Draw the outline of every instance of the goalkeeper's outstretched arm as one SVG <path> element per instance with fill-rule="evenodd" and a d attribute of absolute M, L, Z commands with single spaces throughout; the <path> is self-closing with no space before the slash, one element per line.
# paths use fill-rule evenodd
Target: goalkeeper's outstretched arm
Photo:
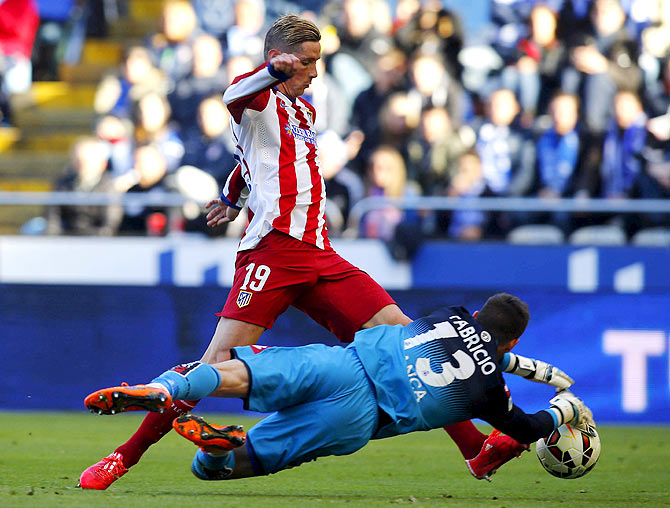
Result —
<path fill-rule="evenodd" d="M 543 361 L 529 358 L 509 352 L 504 355 L 501 366 L 504 372 L 515 374 L 535 382 L 546 384 L 556 387 L 559 390 L 567 389 L 574 384 L 574 380 L 560 369 Z"/>
<path fill-rule="evenodd" d="M 581 429 L 588 425 L 595 426 L 591 410 L 585 405 L 583 401 L 568 390 L 563 390 L 550 400 L 550 407 L 534 414 L 528 414 L 515 405 L 508 411 L 503 414 L 484 416 L 485 420 L 499 430 L 507 434 L 521 443 L 528 444 L 548 435 L 555 429 L 564 424 L 570 424 Z"/>

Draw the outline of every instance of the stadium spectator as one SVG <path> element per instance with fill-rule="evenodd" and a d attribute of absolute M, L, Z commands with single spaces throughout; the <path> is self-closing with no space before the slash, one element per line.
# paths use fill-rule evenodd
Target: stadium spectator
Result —
<path fill-rule="evenodd" d="M 84 193 L 97 192 L 103 193 L 116 191 L 114 181 L 107 171 L 108 154 L 104 143 L 93 137 L 86 137 L 76 141 L 71 150 L 71 160 L 65 169 L 65 173 L 55 186 L 56 190 L 61 191 L 80 192 Z M 115 235 L 123 215 L 122 207 L 115 206 L 70 206 L 64 205 L 49 207 L 47 214 L 47 234 L 103 236 Z"/>
<path fill-rule="evenodd" d="M 614 104 L 615 114 L 615 120 L 610 125 L 605 137 L 603 152 L 603 160 L 601 170 L 601 196 L 611 198 L 629 197 L 632 188 L 641 172 L 642 165 L 641 154 L 644 147 L 647 134 L 646 124 L 647 118 L 644 112 L 639 97 L 633 92 L 624 90 L 617 93 Z"/>
<path fill-rule="evenodd" d="M 666 2 L 659 2 L 651 6 L 652 10 L 656 9 L 658 11 L 651 17 L 656 20 L 650 25 L 643 29 L 641 36 L 641 42 L 642 48 L 640 57 L 638 61 L 644 75 L 644 87 L 654 89 L 659 81 L 668 80 L 665 76 L 668 56 L 670 53 L 670 12 L 667 8 L 663 10 L 662 5 Z M 659 113 L 651 112 L 652 116 Z"/>
<path fill-rule="evenodd" d="M 348 109 L 358 94 L 371 86 L 372 82 L 371 72 L 378 57 L 391 49 L 392 42 L 388 34 L 390 27 L 390 13 L 387 13 L 389 25 L 380 27 L 380 22 L 385 16 L 380 17 L 375 8 L 383 5 L 371 0 L 344 0 L 341 14 L 334 22 L 338 39 L 337 52 L 326 57 L 327 68 L 339 84 L 345 96 Z"/>
<path fill-rule="evenodd" d="M 420 129 L 416 130 L 408 148 L 408 165 L 412 168 L 407 171 L 421 186 L 423 194 L 432 195 L 442 195 L 452 177 L 456 172 L 457 161 L 464 152 L 472 147 L 475 141 L 475 134 L 471 127 L 465 125 L 457 129 L 452 123 L 447 110 L 439 107 L 431 107 L 424 110 L 421 116 Z"/>
<path fill-rule="evenodd" d="M 602 134 L 608 126 L 611 115 L 613 99 L 617 89 L 637 90 L 641 84 L 642 74 L 637 64 L 639 51 L 637 42 L 631 38 L 625 27 L 626 15 L 618 0 L 594 0 L 591 11 L 592 30 L 577 37 L 576 46 L 571 51 L 572 65 L 565 70 L 562 80 L 563 89 L 580 95 L 585 126 L 590 133 Z"/>
<path fill-rule="evenodd" d="M 32 84 L 32 73 L 31 54 L 39 22 L 38 13 L 34 0 L 4 0 L 0 5 L 0 123 L 11 124 L 11 111 L 9 99 L 13 94 L 27 92 Z"/>
<path fill-rule="evenodd" d="M 11 109 L 10 100 L 7 94 L 3 90 L 0 85 L 0 127 L 11 127 L 12 116 Z"/>
<path fill-rule="evenodd" d="M 193 113 L 205 98 L 214 94 L 222 94 L 228 83 L 228 77 L 225 69 L 222 65 L 223 61 L 223 54 L 219 41 L 211 35 L 204 34 L 199 36 L 194 40 L 192 48 L 193 52 L 193 68 L 190 74 L 177 82 L 168 96 L 173 118 L 183 131 L 196 127 L 196 120 Z"/>
<path fill-rule="evenodd" d="M 562 4 L 559 9 L 553 9 L 560 13 L 558 29 L 560 36 L 568 45 L 571 45 L 575 36 L 587 32 L 590 26 L 589 14 L 593 0 L 558 0 Z"/>
<path fill-rule="evenodd" d="M 602 150 L 602 159 L 599 166 L 585 168 L 586 174 L 583 179 L 584 190 L 581 194 L 604 198 L 625 199 L 632 197 L 641 174 L 644 162 L 643 154 L 647 137 L 647 119 L 638 96 L 634 92 L 623 90 L 616 94 L 614 104 L 615 114 L 605 134 Z M 635 215 L 621 216 L 613 214 L 599 214 L 594 216 L 577 216 L 576 225 L 609 222 L 623 225 L 629 234 L 637 228 Z"/>
<path fill-rule="evenodd" d="M 382 145 L 373 152 L 368 166 L 368 183 L 367 196 L 376 196 L 394 199 L 420 194 L 416 185 L 408 184 L 405 163 L 400 152 L 390 146 Z M 397 226 L 407 216 L 402 210 L 392 206 L 387 206 L 383 208 L 373 210 L 367 213 L 362 222 L 362 228 L 363 236 L 369 238 L 377 238 L 387 242 L 392 241 Z"/>
<path fill-rule="evenodd" d="M 40 21 L 36 36 L 32 54 L 33 76 L 33 81 L 46 81 L 57 80 L 59 76 L 59 63 L 58 48 L 65 39 L 67 28 L 74 10 L 75 0 L 61 0 L 57 2 L 50 0 L 37 0 L 36 3 Z"/>
<path fill-rule="evenodd" d="M 165 180 L 167 172 L 167 164 L 165 158 L 156 146 L 148 145 L 138 146 L 134 151 L 134 161 L 133 170 L 120 177 L 115 181 L 115 185 L 118 190 L 128 193 L 142 193 L 146 195 L 158 195 L 167 192 Z M 144 206 L 138 204 L 125 206 L 123 219 L 119 228 L 120 233 L 124 234 L 143 235 L 148 234 L 156 236 L 166 233 L 168 228 L 168 212 L 164 207 L 156 206 Z"/>
<path fill-rule="evenodd" d="M 185 152 L 180 164 L 194 166 L 204 171 L 216 179 L 221 188 L 236 164 L 233 155 L 235 149 L 229 127 L 230 116 L 219 94 L 204 99 L 197 108 L 197 121 L 198 127 L 187 132 L 184 143 Z"/>
<path fill-rule="evenodd" d="M 433 53 L 418 53 L 411 59 L 409 71 L 411 79 L 411 85 L 408 92 L 410 103 L 420 110 L 431 107 L 442 107 L 447 109 L 451 123 L 457 128 L 462 125 L 465 115 L 464 107 L 468 104 L 463 90 L 455 78 L 448 73 L 440 55 Z"/>
<path fill-rule="evenodd" d="M 648 113 L 650 117 L 658 117 L 667 114 L 670 110 L 670 52 L 665 58 L 659 61 L 659 69 L 656 77 L 644 87 L 643 98 L 645 109 Z"/>
<path fill-rule="evenodd" d="M 528 21 L 534 0 L 492 0 L 490 13 L 491 17 L 491 26 L 490 35 L 492 47 L 507 61 L 511 60 L 516 52 L 518 42 L 523 38 L 528 36 Z"/>
<path fill-rule="evenodd" d="M 489 99 L 487 121 L 479 128 L 476 147 L 482 163 L 483 173 L 487 186 L 493 194 L 500 196 L 522 196 L 528 192 L 532 183 L 535 151 L 528 131 L 518 126 L 519 105 L 513 92 L 507 89 L 499 89 L 493 93 Z"/>
<path fill-rule="evenodd" d="M 579 98 L 573 94 L 558 92 L 551 101 L 550 110 L 552 125 L 538 138 L 537 147 L 538 196 L 547 199 L 553 199 L 571 196 L 574 192 L 576 174 L 580 153 L 580 139 L 577 127 L 579 115 Z M 535 219 L 539 222 L 549 221 L 567 233 L 570 227 L 570 216 L 562 212 L 556 212 L 549 214 L 541 214 Z"/>
<path fill-rule="evenodd" d="M 519 341 L 529 321 L 528 305 L 512 295 L 498 294 L 491 297 L 480 310 L 472 315 L 463 307 L 446 307 L 405 326 L 381 326 L 357 333 L 352 344 L 346 348 L 313 345 L 296 348 L 263 348 L 248 346 L 232 349 L 228 360 L 213 366 L 197 362 L 177 366 L 154 379 L 150 385 L 122 386 L 98 390 L 84 399 L 87 408 L 104 414 L 141 409 L 157 411 L 169 408 L 172 401 L 213 396 L 244 398 L 249 409 L 274 413 L 257 424 L 245 436 L 242 427 L 211 426 L 200 417 L 188 415 L 175 419 L 173 426 L 179 434 L 202 447 L 196 454 L 190 471 L 201 480 L 219 480 L 271 474 L 325 456 L 350 454 L 363 447 L 370 440 L 437 428 L 474 417 L 484 419 L 497 429 L 510 435 L 518 454 L 529 447 L 519 443 L 532 443 L 564 424 L 595 426 L 590 409 L 567 389 L 558 393 L 544 411 L 529 415 L 513 403 L 502 374 L 507 371 L 514 356 L 510 351 Z M 482 459 L 467 461 L 472 474 L 481 479 L 489 477 Z M 492 448 L 500 435 L 494 432 L 484 445 Z M 439 373 L 432 369 L 439 364 Z"/>
<path fill-rule="evenodd" d="M 392 32 L 394 36 L 412 22 L 414 18 L 419 12 L 422 6 L 420 0 L 398 0 L 395 4 L 395 8 L 392 23 Z M 411 52 L 417 47 L 413 46 L 407 52 Z M 409 36 L 410 44 L 414 38 Z M 398 46 L 402 46 L 399 42 Z"/>
<path fill-rule="evenodd" d="M 530 36 L 519 41 L 513 60 L 503 71 L 503 85 L 515 91 L 520 103 L 524 124 L 530 127 L 537 115 L 541 115 L 545 113 L 552 95 L 560 88 L 560 80 L 562 72 L 567 64 L 568 54 L 564 44 L 557 36 L 558 15 L 545 4 L 539 3 L 532 8 L 530 15 Z"/>
<path fill-rule="evenodd" d="M 199 24 L 205 32 L 216 37 L 221 43 L 225 42 L 226 33 L 231 26 L 235 23 L 235 0 L 192 0 L 192 4 L 196 13 Z"/>
<path fill-rule="evenodd" d="M 381 142 L 382 133 L 381 112 L 389 96 L 406 88 L 407 58 L 403 52 L 395 48 L 377 58 L 373 70 L 373 82 L 370 87 L 359 93 L 354 102 L 351 112 L 350 124 L 355 129 L 359 130 L 363 135 L 363 140 L 352 166 L 362 175 L 364 171 L 364 167 L 372 152 Z"/>
<path fill-rule="evenodd" d="M 122 175 L 132 169 L 133 133 L 134 126 L 130 120 L 112 115 L 106 115 L 98 119 L 95 129 L 95 133 L 98 138 L 105 143 L 109 157 L 108 170 L 114 177 Z"/>
<path fill-rule="evenodd" d="M 644 163 L 641 173 L 638 178 L 632 194 L 634 198 L 655 199 L 670 199 L 670 117 L 663 120 L 668 123 L 663 138 L 659 140 L 654 134 L 649 141 L 642 154 Z M 635 226 L 640 228 L 651 227 L 667 227 L 670 222 L 670 213 L 651 213 L 649 214 L 642 214 L 638 217 Z"/>
<path fill-rule="evenodd" d="M 263 57 L 263 35 L 267 28 L 265 22 L 266 6 L 264 0 L 236 0 L 234 8 L 235 18 L 235 23 L 227 30 L 226 35 L 225 51 L 228 57 L 241 56 L 247 56 L 255 62 L 261 61 Z"/>
<path fill-rule="evenodd" d="M 480 159 L 476 151 L 472 150 L 461 155 L 458 159 L 457 171 L 451 180 L 446 193 L 448 197 L 467 199 L 471 197 L 480 197 L 484 193 L 486 185 L 482 172 Z M 486 213 L 480 210 L 457 209 L 450 214 L 447 232 L 449 238 L 464 241 L 476 241 L 482 238 L 487 219 Z"/>
<path fill-rule="evenodd" d="M 97 88 L 95 97 L 94 106 L 97 113 L 102 115 L 109 114 L 124 118 L 130 118 L 136 103 L 141 97 L 151 92 L 156 92 L 164 95 L 167 91 L 167 83 L 164 74 L 153 66 L 148 50 L 142 46 L 131 46 L 125 52 L 119 72 L 106 75 L 101 81 Z"/>
<path fill-rule="evenodd" d="M 138 100 L 135 111 L 135 142 L 138 146 L 151 143 L 159 149 L 166 162 L 168 173 L 173 172 L 180 164 L 184 154 L 184 146 L 176 128 L 170 123 L 171 111 L 168 101 L 165 97 L 152 91 Z"/>
<path fill-rule="evenodd" d="M 398 47 L 402 49 L 405 54 L 412 55 L 420 51 L 425 52 L 432 52 L 441 56 L 451 77 L 457 80 L 461 79 L 462 65 L 459 61 L 458 56 L 464 45 L 464 33 L 461 21 L 457 14 L 445 8 L 440 1 L 428 1 L 420 4 L 411 0 L 406 2 L 398 2 L 396 10 L 396 18 L 394 22 L 394 39 Z M 411 13 L 411 18 L 401 26 L 397 25 L 406 15 L 403 11 Z"/>
<path fill-rule="evenodd" d="M 534 176 L 535 147 L 529 132 L 518 124 L 519 106 L 513 91 L 506 89 L 500 89 L 492 93 L 488 106 L 488 119 L 478 130 L 476 148 L 482 164 L 482 171 L 487 187 L 487 194 L 503 197 L 518 197 L 526 195 L 530 191 Z M 523 221 L 525 217 L 518 214 L 501 213 L 491 214 L 487 232 L 494 236 L 504 234 L 519 221 Z"/>
<path fill-rule="evenodd" d="M 378 143 L 372 147 L 372 151 L 371 156 L 379 146 L 384 145 L 391 146 L 398 150 L 405 161 L 407 157 L 408 144 L 414 130 L 420 123 L 421 108 L 419 103 L 410 99 L 407 92 L 402 91 L 393 93 L 388 96 L 379 113 L 380 119 L 379 123 L 380 127 L 380 131 L 378 134 Z"/>
<path fill-rule="evenodd" d="M 538 194 L 542 197 L 557 197 L 564 196 L 569 190 L 570 180 L 575 170 L 579 151 L 579 138 L 577 130 L 579 115 L 579 99 L 576 95 L 558 91 L 553 98 L 550 106 L 551 126 L 539 137 L 537 155 L 538 159 L 539 187 Z"/>
<path fill-rule="evenodd" d="M 150 37 L 147 43 L 154 64 L 167 75 L 171 83 L 175 83 L 185 77 L 191 72 L 193 56 L 192 51 L 192 43 L 197 33 L 197 18 L 191 3 L 187 0 L 167 0 L 163 8 L 160 23 L 160 28 L 159 32 Z"/>

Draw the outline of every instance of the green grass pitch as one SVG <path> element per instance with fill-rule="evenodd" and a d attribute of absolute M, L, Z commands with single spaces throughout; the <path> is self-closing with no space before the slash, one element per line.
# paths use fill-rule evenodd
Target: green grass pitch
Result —
<path fill-rule="evenodd" d="M 352 456 L 326 458 L 268 477 L 222 482 L 202 482 L 193 477 L 189 469 L 195 447 L 172 432 L 147 453 L 142 461 L 107 491 L 83 491 L 75 487 L 81 470 L 110 452 L 133 432 L 143 415 L 137 414 L 101 417 L 82 413 L 0 412 L 0 507 L 182 507 L 289 507 L 293 508 L 330 506 L 369 507 L 404 505 L 418 507 L 593 507 L 670 507 L 670 427 L 627 427 L 601 426 L 602 453 L 599 463 L 588 476 L 575 480 L 554 479 L 542 469 L 533 451 L 508 464 L 493 477 L 493 482 L 476 481 L 468 473 L 457 449 L 444 432 L 437 430 L 374 442 Z M 221 424 L 244 423 L 247 427 L 254 421 L 235 415 L 211 415 L 212 421 Z"/>

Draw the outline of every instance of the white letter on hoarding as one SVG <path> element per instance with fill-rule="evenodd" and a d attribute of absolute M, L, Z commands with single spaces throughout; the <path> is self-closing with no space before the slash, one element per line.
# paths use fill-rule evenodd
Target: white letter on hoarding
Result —
<path fill-rule="evenodd" d="M 665 352 L 665 334 L 661 331 L 617 330 L 607 330 L 603 336 L 603 351 L 610 355 L 622 355 L 622 407 L 625 412 L 638 413 L 645 411 L 647 407 L 647 356 L 659 356 Z"/>

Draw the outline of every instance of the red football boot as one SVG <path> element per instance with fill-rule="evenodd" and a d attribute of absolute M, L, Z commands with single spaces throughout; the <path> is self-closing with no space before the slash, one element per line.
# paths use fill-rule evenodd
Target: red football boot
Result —
<path fill-rule="evenodd" d="M 496 472 L 498 468 L 513 458 L 520 456 L 522 452 L 530 449 L 529 445 L 522 444 L 515 440 L 511 436 L 503 435 L 499 430 L 494 430 L 486 439 L 478 455 L 474 458 L 465 461 L 471 474 L 478 479 L 484 479 L 491 481 L 490 477 Z"/>
<path fill-rule="evenodd" d="M 80 477 L 79 486 L 84 489 L 105 490 L 115 481 L 124 475 L 129 470 L 123 465 L 121 453 L 114 452 L 97 463 L 84 470 Z"/>

